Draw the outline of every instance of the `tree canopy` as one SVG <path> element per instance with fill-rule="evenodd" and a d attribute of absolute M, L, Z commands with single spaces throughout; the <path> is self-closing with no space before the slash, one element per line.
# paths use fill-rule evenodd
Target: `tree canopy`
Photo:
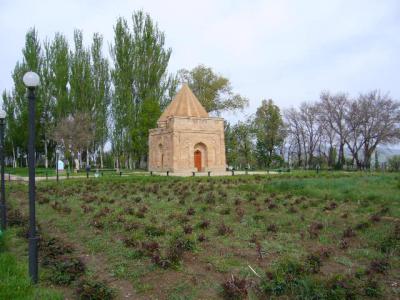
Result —
<path fill-rule="evenodd" d="M 248 99 L 237 93 L 233 93 L 233 88 L 228 78 L 225 77 L 216 73 L 209 67 L 203 65 L 199 65 L 191 70 L 181 69 L 178 73 L 180 81 L 187 83 L 206 110 L 208 112 L 214 113 L 218 115 L 224 111 L 229 111 L 242 110 L 248 106 Z"/>

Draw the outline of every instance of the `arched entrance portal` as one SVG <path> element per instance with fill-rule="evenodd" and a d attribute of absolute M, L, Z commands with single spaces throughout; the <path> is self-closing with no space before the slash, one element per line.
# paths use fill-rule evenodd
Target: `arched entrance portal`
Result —
<path fill-rule="evenodd" d="M 203 143 L 197 143 L 194 147 L 194 168 L 199 172 L 205 171 L 208 165 L 207 150 L 207 146 Z"/>
<path fill-rule="evenodd" d="M 201 171 L 202 167 L 202 155 L 200 150 L 196 150 L 194 153 L 194 165 L 197 170 L 197 171 Z"/>

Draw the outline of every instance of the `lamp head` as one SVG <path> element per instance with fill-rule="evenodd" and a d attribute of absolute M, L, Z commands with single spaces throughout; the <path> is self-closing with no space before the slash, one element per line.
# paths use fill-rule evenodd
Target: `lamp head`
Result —
<path fill-rule="evenodd" d="M 40 83 L 40 78 L 38 74 L 34 72 L 30 71 L 26 73 L 25 74 L 23 77 L 23 81 L 26 87 L 31 88 L 36 88 Z"/>

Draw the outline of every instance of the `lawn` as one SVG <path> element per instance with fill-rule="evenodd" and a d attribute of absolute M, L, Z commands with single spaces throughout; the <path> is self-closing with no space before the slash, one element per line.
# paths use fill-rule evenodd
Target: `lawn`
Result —
<path fill-rule="evenodd" d="M 117 172 L 113 169 L 99 169 L 99 175 L 103 177 L 113 176 L 128 175 L 140 173 L 149 173 L 144 170 L 136 170 L 120 169 L 120 172 Z M 36 176 L 41 177 L 52 177 L 56 176 L 56 170 L 54 166 L 54 168 L 50 168 L 36 167 L 35 172 Z M 28 168 L 21 168 L 23 167 L 15 168 L 10 168 L 5 168 L 5 173 L 13 175 L 27 177 L 28 175 Z M 77 172 L 71 172 L 67 169 L 59 172 L 59 176 L 67 176 L 67 172 L 69 176 L 86 176 L 86 172 L 85 169 L 82 169 Z M 89 174 L 90 177 L 93 177 L 97 169 L 92 168 Z"/>
<path fill-rule="evenodd" d="M 27 275 L 27 258 L 21 250 L 17 258 L 16 254 L 20 251 L 16 251 L 14 242 L 15 240 L 16 229 L 10 229 L 4 236 L 0 236 L 0 299 L 11 299 L 15 300 L 34 299 L 52 300 L 63 299 L 62 293 L 53 288 L 45 287 L 46 283 L 42 284 L 35 288 L 30 282 Z M 13 252 L 9 252 L 12 248 Z"/>
<path fill-rule="evenodd" d="M 96 299 L 269 299 L 288 298 L 307 299 L 360 299 L 373 297 L 395 299 L 400 296 L 400 176 L 395 174 L 381 174 L 330 172 L 293 172 L 289 174 L 265 176 L 196 177 L 184 178 L 148 176 L 112 177 L 37 183 L 37 210 L 40 236 L 40 273 L 42 286 L 64 294 L 69 298 Z M 13 246 L 9 251 L 21 263 L 26 261 L 27 199 L 27 185 L 20 183 L 7 184 L 8 201 L 11 203 L 9 241 Z"/>

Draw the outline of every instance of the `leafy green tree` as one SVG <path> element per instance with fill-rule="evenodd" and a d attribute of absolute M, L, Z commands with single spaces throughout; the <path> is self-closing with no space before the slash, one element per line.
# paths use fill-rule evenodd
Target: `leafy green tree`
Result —
<path fill-rule="evenodd" d="M 133 30 L 129 29 L 126 19 L 120 18 L 114 28 L 114 43 L 111 48 L 111 53 L 114 63 L 114 68 L 112 72 L 112 78 L 115 89 L 111 104 L 111 109 L 113 117 L 113 147 L 117 157 L 123 156 L 127 158 L 127 166 L 132 167 L 135 162 L 146 161 L 147 153 L 148 130 L 156 126 L 156 122 L 161 113 L 161 109 L 168 104 L 176 90 L 176 78 L 167 75 L 167 68 L 171 53 L 171 49 L 165 47 L 165 38 L 164 33 L 160 31 L 149 15 L 137 10 L 132 16 Z"/>
<path fill-rule="evenodd" d="M 59 121 L 67 116 L 72 113 L 72 104 L 68 94 L 68 90 L 67 86 L 69 81 L 69 75 L 70 61 L 69 46 L 67 40 L 65 36 L 57 32 L 50 46 L 50 64 L 53 77 L 52 78 L 53 90 L 52 92 L 55 100 L 55 106 L 54 117 L 56 121 Z"/>
<path fill-rule="evenodd" d="M 270 167 L 273 160 L 277 155 L 276 151 L 278 147 L 282 147 L 285 135 L 284 123 L 278 106 L 274 104 L 271 99 L 267 101 L 263 99 L 261 106 L 257 110 L 254 122 L 254 128 L 256 133 L 257 141 L 256 145 L 258 160 L 265 167 Z"/>
<path fill-rule="evenodd" d="M 390 157 L 388 161 L 389 169 L 391 171 L 400 171 L 400 155 L 393 155 L 395 156 Z"/>
<path fill-rule="evenodd" d="M 28 71 L 33 71 L 41 75 L 42 73 L 41 67 L 42 63 L 41 48 L 37 32 L 34 28 L 28 31 L 25 37 L 25 45 L 22 51 L 23 55 L 22 62 L 17 62 L 12 75 L 14 86 L 11 97 L 12 97 L 14 114 L 13 116 L 15 121 L 12 126 L 15 130 L 11 131 L 16 135 L 11 138 L 15 148 L 15 152 L 21 157 L 27 153 L 26 142 L 28 138 L 28 102 L 26 96 L 26 88 L 22 80 L 23 75 Z M 36 120 L 40 119 L 43 111 L 43 106 L 42 101 L 43 97 L 41 88 L 38 88 L 36 95 Z M 41 122 L 36 122 L 36 150 L 40 153 L 42 139 Z"/>
<path fill-rule="evenodd" d="M 5 126 L 5 151 L 6 155 L 12 156 L 13 160 L 13 167 L 17 167 L 16 153 L 16 149 L 17 145 L 22 142 L 19 139 L 18 125 L 17 120 L 15 116 L 17 115 L 16 110 L 16 105 L 15 98 L 12 97 L 10 93 L 7 93 L 7 91 L 3 91 L 2 98 L 3 102 L 2 103 L 3 108 L 6 113 Z"/>
<path fill-rule="evenodd" d="M 238 155 L 238 149 L 236 136 L 234 134 L 233 129 L 230 123 L 226 121 L 225 120 L 224 127 L 225 142 L 226 156 L 227 164 L 230 166 L 235 166 L 237 165 Z"/>
<path fill-rule="evenodd" d="M 224 111 L 234 111 L 240 109 L 244 109 L 248 104 L 248 99 L 234 92 L 230 82 L 227 78 L 215 73 L 212 69 L 203 65 L 199 65 L 191 70 L 182 69 L 178 73 L 181 81 L 187 83 L 204 107 L 207 112 L 213 112 L 218 115 Z"/>
<path fill-rule="evenodd" d="M 236 166 L 239 168 L 248 168 L 252 166 L 254 161 L 254 146 L 253 142 L 254 138 L 254 132 L 252 127 L 251 120 L 248 120 L 244 122 L 239 122 L 233 126 L 233 134 L 236 138 L 237 152 L 238 156 L 237 157 Z"/>
<path fill-rule="evenodd" d="M 91 48 L 92 68 L 92 89 L 94 104 L 94 109 L 92 115 L 92 120 L 94 124 L 95 132 L 95 138 L 94 142 L 95 146 L 95 151 L 98 150 L 100 158 L 100 167 L 103 168 L 103 158 L 104 146 L 108 137 L 108 128 L 107 124 L 108 122 L 107 118 L 110 104 L 110 77 L 108 60 L 103 56 L 102 51 L 103 39 L 101 35 L 96 33 L 94 34 Z"/>
<path fill-rule="evenodd" d="M 379 162 L 379 157 L 378 150 L 375 150 L 375 162 L 374 167 L 376 171 L 379 170 L 380 167 Z"/>
<path fill-rule="evenodd" d="M 335 163 L 337 155 L 337 151 L 336 148 L 332 147 L 329 148 L 328 159 L 328 166 L 331 167 L 335 167 Z M 339 167 L 336 163 L 336 167 L 339 168 Z"/>
<path fill-rule="evenodd" d="M 79 112 L 88 115 L 91 119 L 91 123 L 93 123 L 93 116 L 96 108 L 95 104 L 95 100 L 93 96 L 90 51 L 90 50 L 83 47 L 83 33 L 79 30 L 75 30 L 74 35 L 74 52 L 71 52 L 70 83 L 71 89 L 70 94 L 72 106 L 72 115 L 74 116 Z M 90 144 L 86 149 L 86 164 L 89 165 L 89 152 Z M 82 153 L 79 153 L 80 164 L 82 161 Z"/>
<path fill-rule="evenodd" d="M 132 117 L 134 116 L 134 106 L 132 89 L 133 75 L 133 54 L 132 39 L 128 24 L 126 20 L 122 18 L 119 18 L 114 28 L 114 43 L 111 47 L 111 55 L 115 66 L 111 72 L 111 76 L 114 87 L 114 91 L 111 100 L 111 111 L 113 119 L 112 142 L 112 147 L 116 157 L 116 166 L 117 168 L 121 167 L 120 159 L 124 152 L 128 152 L 131 147 L 132 142 L 129 136 L 129 128 L 133 127 Z"/>

